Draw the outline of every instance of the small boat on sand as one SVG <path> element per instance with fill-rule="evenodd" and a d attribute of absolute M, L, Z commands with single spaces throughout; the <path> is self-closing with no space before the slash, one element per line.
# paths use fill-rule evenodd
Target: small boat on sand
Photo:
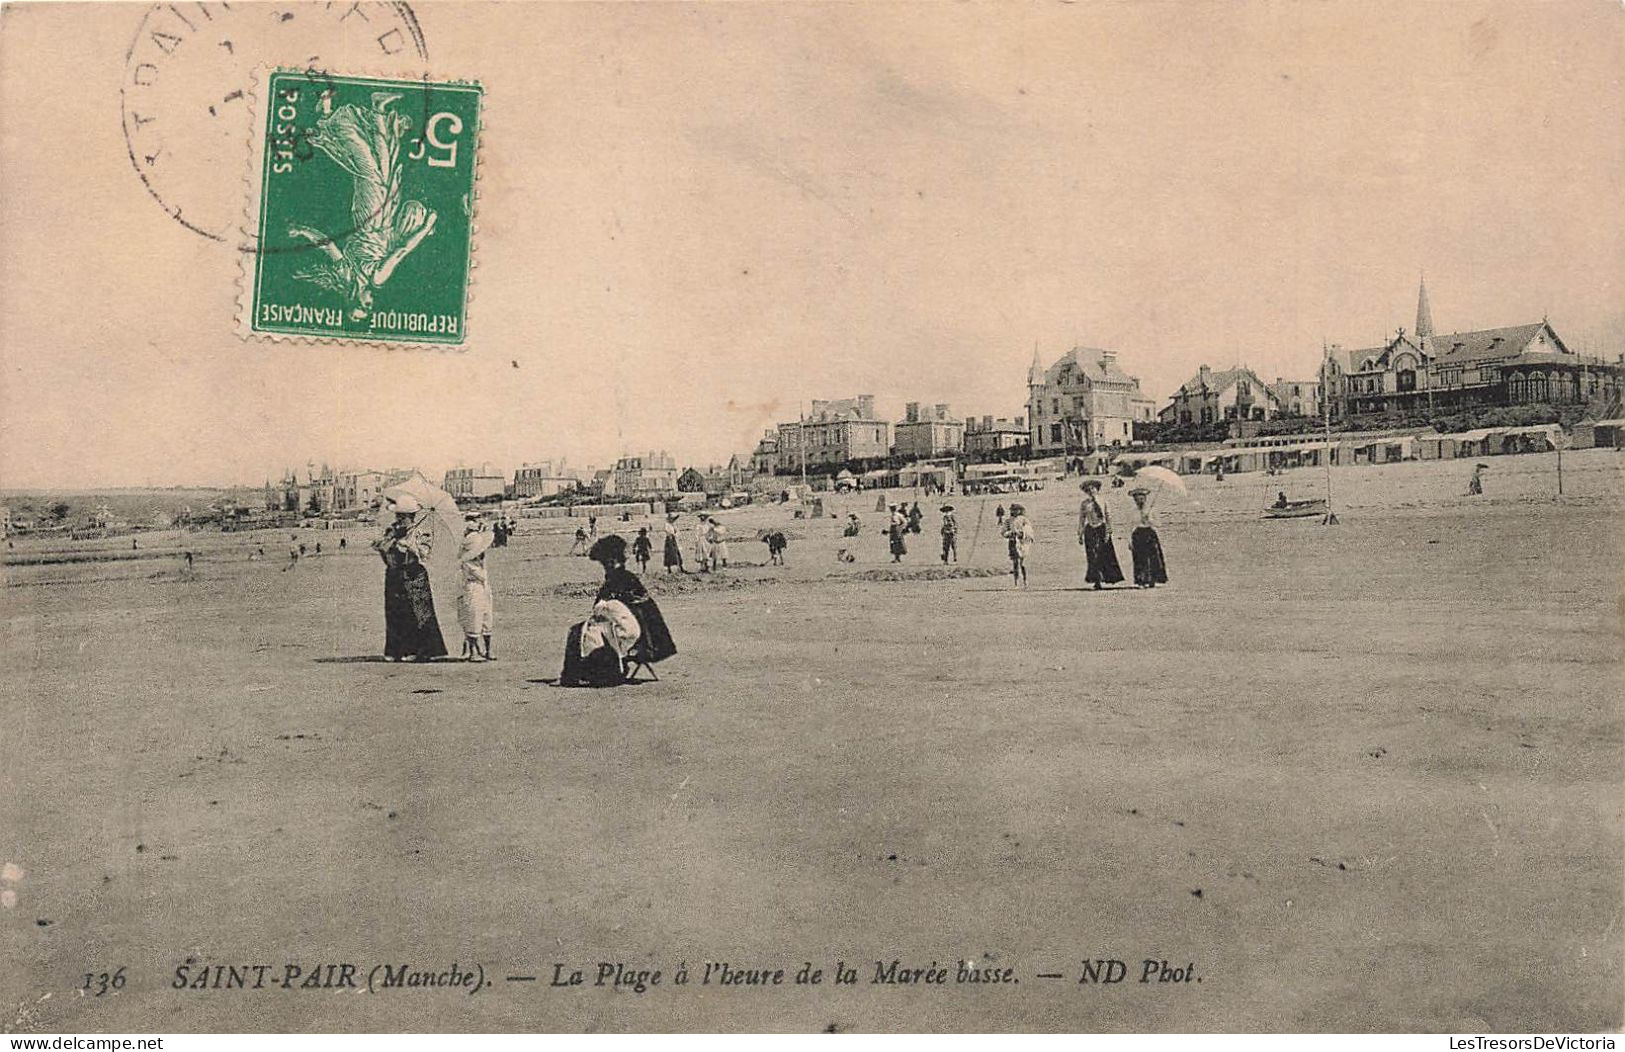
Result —
<path fill-rule="evenodd" d="M 1277 502 L 1265 508 L 1265 518 L 1295 518 L 1325 515 L 1328 509 L 1327 500 L 1323 498 Z"/>

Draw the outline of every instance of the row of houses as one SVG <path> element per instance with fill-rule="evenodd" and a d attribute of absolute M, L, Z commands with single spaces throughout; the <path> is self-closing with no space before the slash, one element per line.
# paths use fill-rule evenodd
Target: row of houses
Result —
<path fill-rule="evenodd" d="M 956 417 L 948 403 L 909 402 L 900 421 L 879 418 L 873 394 L 811 402 L 807 412 L 764 432 L 754 449 L 733 455 L 727 464 L 681 470 L 665 451 L 619 458 L 611 468 L 576 470 L 548 461 L 526 464 L 509 477 L 489 465 L 459 466 L 445 473 L 444 488 L 460 500 L 515 498 L 527 500 L 577 494 L 587 499 L 657 501 L 682 493 L 742 491 L 764 476 L 887 470 L 902 462 L 949 458 L 967 462 L 1060 456 L 1106 458 L 1184 430 L 1297 418 L 1349 425 L 1374 413 L 1418 418 L 1465 408 L 1535 404 L 1618 404 L 1625 385 L 1625 358 L 1610 362 L 1572 352 L 1545 319 L 1520 326 L 1435 334 L 1425 282 L 1419 286 L 1416 325 L 1380 346 L 1347 351 L 1336 343 L 1322 349 L 1320 371 L 1312 378 L 1266 380 L 1244 364 L 1217 370 L 1204 364 L 1159 407 L 1111 350 L 1077 345 L 1046 366 L 1036 349 L 1027 376 L 1026 413 L 1012 417 Z M 388 480 L 389 472 L 330 473 L 325 468 L 304 484 L 285 479 L 278 505 L 341 512 L 368 506 Z M 1251 434 L 1253 429 L 1233 425 L 1231 435 Z"/>
<path fill-rule="evenodd" d="M 1324 417 L 1331 425 L 1373 415 L 1421 418 L 1466 409 L 1528 405 L 1606 405 L 1617 402 L 1625 385 L 1625 362 L 1580 354 L 1569 348 L 1547 319 L 1507 327 L 1436 333 L 1425 281 L 1420 284 L 1414 329 L 1398 328 L 1392 338 L 1378 346 L 1348 349 L 1335 342 L 1323 349 L 1320 369 L 1315 380 L 1265 382 L 1245 366 L 1215 371 L 1205 366 L 1173 395 L 1158 417 L 1164 425 L 1204 425 L 1233 421 L 1260 421 L 1282 416 Z"/>

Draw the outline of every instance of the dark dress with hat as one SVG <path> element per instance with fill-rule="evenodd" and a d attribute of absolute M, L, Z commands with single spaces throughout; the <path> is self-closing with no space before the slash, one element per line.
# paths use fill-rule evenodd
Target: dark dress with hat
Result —
<path fill-rule="evenodd" d="M 605 571 L 605 580 L 596 596 L 596 601 L 616 600 L 626 605 L 638 623 L 641 634 L 632 649 L 640 660 L 652 664 L 673 656 L 678 650 L 660 609 L 640 580 L 623 566 L 608 566 Z M 573 625 L 568 635 L 559 685 L 569 687 L 608 687 L 626 682 L 626 674 L 621 657 L 614 648 L 607 645 L 598 647 L 586 656 L 581 655 L 581 636 L 587 621 Z"/>
<path fill-rule="evenodd" d="M 1103 505 L 1091 495 L 1085 498 L 1080 515 L 1082 522 L 1082 537 L 1087 561 L 1086 583 L 1097 585 L 1118 583 L 1124 580 L 1110 535 L 1109 519 Z"/>
<path fill-rule="evenodd" d="M 1140 513 L 1140 522 L 1131 533 L 1130 542 L 1134 584 L 1139 587 L 1153 587 L 1157 584 L 1166 584 L 1168 580 L 1164 557 L 1157 532 L 1153 525 L 1149 509 L 1141 508 Z"/>
<path fill-rule="evenodd" d="M 384 590 L 385 637 L 384 656 L 397 660 L 409 658 L 425 660 L 446 656 L 447 652 L 437 618 L 427 568 L 421 559 L 427 552 L 427 539 L 416 536 L 410 525 L 392 523 L 374 545 L 385 565 Z"/>

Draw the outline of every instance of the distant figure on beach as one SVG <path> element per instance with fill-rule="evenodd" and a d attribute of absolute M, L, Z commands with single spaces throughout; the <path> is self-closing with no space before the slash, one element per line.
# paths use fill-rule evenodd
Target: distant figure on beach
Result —
<path fill-rule="evenodd" d="M 1472 496 L 1482 495 L 1483 491 L 1482 477 L 1485 469 L 1485 465 L 1480 463 L 1476 465 L 1474 470 L 1469 479 L 1467 495 Z"/>
<path fill-rule="evenodd" d="M 587 546 L 588 536 L 585 527 L 579 526 L 575 529 L 574 540 L 567 554 L 574 555 L 578 553 L 585 554 L 587 550 Z"/>
<path fill-rule="evenodd" d="M 1099 498 L 1101 485 L 1098 479 L 1088 479 L 1080 485 L 1085 495 L 1080 507 L 1079 524 L 1079 543 L 1084 546 L 1087 564 L 1085 580 L 1098 591 L 1108 584 L 1121 583 L 1124 579 L 1113 546 L 1110 514 Z"/>
<path fill-rule="evenodd" d="M 194 567 L 194 556 L 192 552 L 188 551 L 184 553 L 185 569 L 190 572 Z"/>
<path fill-rule="evenodd" d="M 416 520 L 422 506 L 413 497 L 403 496 L 391 502 L 394 518 L 372 545 L 385 564 L 384 597 L 386 633 L 385 658 L 394 661 L 409 659 L 423 661 L 445 656 L 447 652 L 435 612 L 426 563 L 432 543 L 429 531 Z"/>
<path fill-rule="evenodd" d="M 259 546 L 254 554 L 249 557 L 251 561 L 256 559 L 263 560 L 265 557 L 265 551 L 263 546 Z"/>
<path fill-rule="evenodd" d="M 1152 588 L 1157 584 L 1166 584 L 1168 579 L 1162 550 L 1150 511 L 1151 491 L 1143 486 L 1129 490 L 1138 512 L 1138 522 L 1131 534 L 1131 554 L 1135 587 Z"/>
<path fill-rule="evenodd" d="M 622 537 L 610 535 L 594 544 L 588 556 L 602 565 L 605 577 L 588 619 L 573 626 L 568 634 L 563 668 L 558 681 L 560 687 L 612 687 L 626 682 L 626 660 L 630 656 L 651 664 L 675 655 L 677 649 L 659 608 L 636 575 L 626 569 L 627 544 Z"/>
<path fill-rule="evenodd" d="M 1008 553 L 1011 560 L 1013 581 L 1016 586 L 1026 587 L 1028 580 L 1027 563 L 1035 536 L 1022 504 L 1012 503 L 1008 517 L 1001 521 L 1000 528 L 1001 534 L 1007 539 Z"/>
<path fill-rule="evenodd" d="M 1002 532 L 1006 511 L 1001 502 L 996 509 L 996 524 Z"/>
<path fill-rule="evenodd" d="M 907 528 L 909 533 L 920 534 L 922 530 L 923 514 L 917 501 L 915 501 L 907 514 L 908 523 Z"/>
<path fill-rule="evenodd" d="M 859 518 L 856 513 L 849 513 L 848 520 L 843 528 L 842 533 L 842 537 L 855 537 L 859 535 L 861 527 Z"/>
<path fill-rule="evenodd" d="M 139 546 L 138 543 L 138 539 L 132 537 L 132 550 L 138 550 Z"/>
<path fill-rule="evenodd" d="M 289 562 L 282 568 L 282 572 L 286 572 L 296 566 L 303 551 L 302 546 L 297 543 L 297 537 L 293 535 L 290 539 L 289 556 Z"/>
<path fill-rule="evenodd" d="M 347 545 L 347 539 L 342 537 L 341 537 L 339 541 L 339 549 L 342 551 L 346 549 Z"/>
<path fill-rule="evenodd" d="M 677 525 L 679 512 L 668 512 L 664 528 L 665 535 L 663 553 L 664 568 L 669 575 L 674 569 L 679 573 L 685 572 L 683 562 Z"/>
<path fill-rule="evenodd" d="M 767 546 L 771 564 L 783 566 L 785 564 L 783 554 L 787 547 L 787 538 L 781 530 L 773 530 L 764 535 L 762 539 Z"/>
<path fill-rule="evenodd" d="M 492 660 L 493 604 L 485 553 L 494 545 L 494 534 L 486 531 L 476 515 L 470 514 L 467 519 L 459 557 L 463 583 L 457 609 L 459 624 L 464 636 L 462 658 L 467 661 Z"/>
<path fill-rule="evenodd" d="M 598 536 L 597 521 L 595 516 L 589 516 L 588 523 L 588 535 L 590 539 L 596 540 Z"/>
<path fill-rule="evenodd" d="M 710 562 L 713 569 L 720 567 L 727 568 L 729 560 L 729 552 L 727 538 L 727 532 L 725 524 L 713 516 L 709 519 L 706 540 L 710 553 Z"/>
<path fill-rule="evenodd" d="M 640 527 L 632 546 L 634 558 L 638 565 L 640 574 L 646 574 L 652 554 L 652 542 L 649 536 L 647 527 Z"/>
<path fill-rule="evenodd" d="M 711 568 L 711 552 L 709 540 L 709 522 L 707 514 L 699 513 L 694 533 L 694 542 L 693 553 L 697 565 L 696 572 L 703 573 L 709 572 Z"/>
<path fill-rule="evenodd" d="M 894 563 L 902 563 L 902 557 L 907 552 L 905 540 L 905 534 L 907 527 L 907 517 L 902 510 L 903 506 L 899 504 L 892 507 L 888 530 L 889 548 Z"/>
<path fill-rule="evenodd" d="M 951 560 L 957 564 L 957 535 L 958 529 L 954 506 L 945 504 L 941 509 L 943 517 L 941 525 L 942 549 L 941 555 L 942 561 L 946 566 Z"/>
<path fill-rule="evenodd" d="M 504 517 L 498 517 L 493 524 L 492 531 L 492 547 L 502 547 L 506 546 L 510 530 L 507 521 Z"/>
<path fill-rule="evenodd" d="M 314 549 L 315 554 L 320 555 L 322 550 L 322 546 L 320 541 L 316 541 Z"/>
<path fill-rule="evenodd" d="M 1284 490 L 1278 491 L 1278 495 L 1273 507 L 1279 509 L 1283 509 L 1289 506 L 1289 502 Z"/>

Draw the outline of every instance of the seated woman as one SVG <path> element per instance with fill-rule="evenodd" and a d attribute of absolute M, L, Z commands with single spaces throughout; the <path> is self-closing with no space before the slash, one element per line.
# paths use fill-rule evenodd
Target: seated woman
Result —
<path fill-rule="evenodd" d="M 635 648 L 638 659 L 652 664 L 676 654 L 676 647 L 659 608 L 636 576 L 626 569 L 627 545 L 623 538 L 611 534 L 594 543 L 588 555 L 603 566 L 605 578 L 588 619 L 573 626 L 569 632 L 559 686 L 615 687 L 626 681 L 625 661 Z"/>

